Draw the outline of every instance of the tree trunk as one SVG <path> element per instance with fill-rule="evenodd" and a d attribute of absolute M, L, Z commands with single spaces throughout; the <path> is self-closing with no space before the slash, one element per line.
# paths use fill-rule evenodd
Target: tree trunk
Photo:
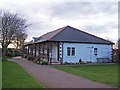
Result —
<path fill-rule="evenodd" d="M 6 55 L 6 51 L 7 47 L 2 47 L 2 57 L 5 57 Z"/>
<path fill-rule="evenodd" d="M 2 57 L 5 57 L 6 55 L 6 50 L 9 44 L 9 43 L 5 44 L 2 44 Z"/>

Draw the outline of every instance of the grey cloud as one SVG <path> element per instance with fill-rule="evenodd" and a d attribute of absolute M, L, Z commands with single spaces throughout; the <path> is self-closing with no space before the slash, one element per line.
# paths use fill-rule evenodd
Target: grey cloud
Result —
<path fill-rule="evenodd" d="M 70 21 L 80 20 L 81 18 L 86 20 L 87 19 L 83 17 L 91 16 L 96 16 L 101 13 L 104 14 L 105 18 L 108 14 L 108 16 L 112 14 L 112 16 L 116 15 L 118 11 L 117 10 L 117 1 L 116 3 L 112 2 L 105 2 L 107 3 L 101 2 L 67 2 L 59 3 L 57 2 L 53 4 L 50 3 L 50 4 L 46 2 L 47 3 L 42 3 L 42 4 L 38 2 L 34 2 L 36 3 L 29 3 L 25 5 L 26 4 L 21 5 L 17 4 L 8 4 L 4 7 L 9 7 L 11 11 L 12 10 L 16 10 L 17 12 L 22 14 L 28 18 L 28 22 L 32 24 L 28 29 L 28 38 L 30 38 L 36 36 L 41 36 L 39 35 L 47 32 L 54 29 L 52 28 L 55 27 L 57 29 L 55 25 L 56 25 L 57 21 L 53 22 L 52 21 L 53 18 L 58 18 L 54 20 L 58 20 L 58 24 L 59 24 L 59 20 L 63 19 L 62 20 L 67 23 Z M 95 25 L 95 23 L 94 22 L 89 24 L 85 25 L 84 30 L 87 31 L 98 34 L 101 33 L 107 33 L 108 31 L 108 27 L 109 27 L 111 31 L 112 29 L 117 28 L 117 23 L 116 23 L 113 21 L 110 22 L 104 25 Z M 35 14 L 44 15 L 46 15 L 44 16 L 49 18 L 47 19 L 43 19 Z M 87 21 L 88 19 L 91 17 L 88 17 Z M 100 18 L 102 19 L 101 16 Z M 79 25 L 78 27 L 80 27 Z"/>
<path fill-rule="evenodd" d="M 114 29 L 116 29 L 117 31 L 118 25 L 115 23 L 110 22 L 105 25 L 87 25 L 84 29 L 87 31 L 92 32 L 98 34 L 102 33 L 106 33 L 113 30 Z"/>
<path fill-rule="evenodd" d="M 99 2 L 94 3 L 96 2 L 93 3 L 89 2 L 66 2 L 68 3 L 59 4 L 55 3 L 57 4 L 50 7 L 50 8 L 52 16 L 54 16 L 64 18 L 64 17 L 67 18 L 75 17 L 79 15 L 82 16 L 92 15 L 100 13 L 109 14 L 113 14 L 117 13 L 117 3 L 111 2 L 104 3 L 102 2 L 97 3 Z"/>
<path fill-rule="evenodd" d="M 30 28 L 34 30 L 37 29 L 43 29 L 43 26 L 41 22 L 32 22 Z"/>

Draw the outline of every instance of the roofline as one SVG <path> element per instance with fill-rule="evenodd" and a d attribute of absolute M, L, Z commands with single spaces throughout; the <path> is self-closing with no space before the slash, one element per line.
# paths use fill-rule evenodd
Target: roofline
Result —
<path fill-rule="evenodd" d="M 87 44 L 99 44 L 112 45 L 116 43 L 100 43 L 88 42 L 79 42 L 75 41 L 77 42 L 73 41 L 54 41 L 50 40 L 52 41 L 48 40 L 47 41 L 39 42 L 34 42 L 23 45 L 25 46 L 35 44 L 37 44 L 47 42 L 57 42 L 70 43 L 80 43 L 84 44 L 82 43 Z"/>
<path fill-rule="evenodd" d="M 70 43 L 79 43 L 92 44 L 106 44 L 109 45 L 107 44 L 112 45 L 116 43 L 100 43 L 88 42 L 83 42 L 71 41 L 47 41 L 50 42 L 57 42 Z"/>

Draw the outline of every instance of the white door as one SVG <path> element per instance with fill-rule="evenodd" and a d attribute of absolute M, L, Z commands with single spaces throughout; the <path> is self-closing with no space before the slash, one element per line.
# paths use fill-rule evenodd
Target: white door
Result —
<path fill-rule="evenodd" d="M 92 61 L 93 53 L 92 49 L 94 48 L 90 47 L 87 47 L 87 52 L 86 50 L 87 57 L 87 61 Z"/>
<path fill-rule="evenodd" d="M 58 51 L 57 53 L 57 48 L 58 47 L 54 46 L 52 48 L 52 62 L 56 62 L 57 60 L 57 55 Z"/>

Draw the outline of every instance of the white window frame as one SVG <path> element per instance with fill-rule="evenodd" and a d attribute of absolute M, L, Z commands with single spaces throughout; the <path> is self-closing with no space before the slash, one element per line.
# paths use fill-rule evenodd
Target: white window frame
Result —
<path fill-rule="evenodd" d="M 75 51 L 75 47 L 67 47 L 67 56 L 70 57 L 72 56 L 73 58 L 76 54 Z M 68 56 L 68 49 L 70 49 L 70 54 Z M 74 49 L 74 54 L 73 52 Z"/>

